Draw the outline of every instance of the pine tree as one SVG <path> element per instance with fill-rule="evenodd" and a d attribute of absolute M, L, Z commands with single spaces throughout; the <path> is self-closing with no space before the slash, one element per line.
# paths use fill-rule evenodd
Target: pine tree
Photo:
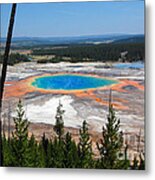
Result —
<path fill-rule="evenodd" d="M 47 156 L 48 160 L 47 167 L 50 168 L 54 168 L 54 153 L 55 155 L 54 151 L 53 142 L 50 140 L 48 144 L 47 151 Z"/>
<path fill-rule="evenodd" d="M 119 153 L 119 158 L 118 156 L 119 160 L 117 162 L 117 167 L 115 168 L 124 169 L 130 169 L 130 161 L 127 156 L 128 147 L 127 143 L 124 149 L 124 153 Z M 122 158 L 123 156 L 123 160 Z"/>
<path fill-rule="evenodd" d="M 39 157 L 39 167 L 41 168 L 45 168 L 46 166 L 46 157 L 43 146 L 42 147 L 42 143 L 39 143 L 38 151 Z"/>
<path fill-rule="evenodd" d="M 93 162 L 92 155 L 93 157 L 92 148 L 92 143 L 90 139 L 90 137 L 88 131 L 88 125 L 86 121 L 84 121 L 81 129 L 80 130 L 80 136 L 78 146 L 79 160 L 80 158 L 79 167 L 82 168 L 92 168 L 93 166 Z"/>
<path fill-rule="evenodd" d="M 59 100 L 59 105 L 58 105 L 56 114 L 55 118 L 56 120 L 54 128 L 53 128 L 57 135 L 58 136 L 54 138 L 54 140 L 49 142 L 47 149 L 47 154 L 46 154 L 48 159 L 47 164 L 48 167 L 54 167 L 61 168 L 65 167 L 63 160 L 64 160 L 64 138 L 63 140 L 64 132 L 64 126 L 63 115 L 65 111 L 62 108 L 63 106 Z"/>
<path fill-rule="evenodd" d="M 67 134 L 65 136 L 64 141 L 64 145 L 63 149 L 64 153 L 64 164 L 66 168 L 74 168 L 78 167 L 79 160 L 78 155 L 78 150 L 76 144 L 72 139 L 71 135 L 68 131 Z"/>
<path fill-rule="evenodd" d="M 41 142 L 45 153 L 47 156 L 47 152 L 49 141 L 46 137 L 44 132 L 43 135 Z"/>
<path fill-rule="evenodd" d="M 57 108 L 57 112 L 55 117 L 56 121 L 54 128 L 54 130 L 58 136 L 59 140 L 61 139 L 64 133 L 64 126 L 63 115 L 65 111 L 61 108 L 64 106 L 60 103 L 62 102 L 59 102 L 59 106 Z"/>
<path fill-rule="evenodd" d="M 33 134 L 32 134 L 31 138 L 29 140 L 28 144 L 27 159 L 27 165 L 25 166 L 30 167 L 39 167 L 39 158 L 38 145 Z"/>
<path fill-rule="evenodd" d="M 58 139 L 56 136 L 52 144 L 51 151 L 52 156 L 51 157 L 52 159 L 51 160 L 53 167 L 58 168 L 65 168 L 64 159 L 65 159 L 64 154 L 64 141 L 62 139 Z"/>
<path fill-rule="evenodd" d="M 48 161 L 49 161 L 48 157 L 47 153 L 48 155 L 48 150 L 49 140 L 46 138 L 45 133 L 44 133 L 42 138 L 39 144 L 39 163 L 40 165 L 38 166 L 43 167 L 47 167 L 48 165 Z"/>
<path fill-rule="evenodd" d="M 110 102 L 109 105 L 109 113 L 107 117 L 108 122 L 107 122 L 105 126 L 103 126 L 103 130 L 102 133 L 103 139 L 100 140 L 100 145 L 98 142 L 97 145 L 101 158 L 100 163 L 100 167 L 103 168 L 108 169 L 112 169 L 119 168 L 119 153 L 120 153 L 123 146 L 123 134 L 120 130 L 120 120 L 116 118 L 114 110 Z"/>
<path fill-rule="evenodd" d="M 13 160 L 12 152 L 10 146 L 10 141 L 8 141 L 8 140 L 5 135 L 4 135 L 2 139 L 3 145 L 3 166 L 4 166 L 8 167 L 6 166 L 12 166 Z"/>
<path fill-rule="evenodd" d="M 12 142 L 11 144 L 12 152 L 14 156 L 14 161 L 13 165 L 16 166 L 20 167 L 27 166 L 28 162 L 27 156 L 28 150 L 28 129 L 29 123 L 27 119 L 25 118 L 24 117 L 25 113 L 22 105 L 21 100 L 19 100 L 19 104 L 18 102 L 16 113 L 17 111 L 17 117 L 14 118 L 15 130 L 12 134 Z"/>

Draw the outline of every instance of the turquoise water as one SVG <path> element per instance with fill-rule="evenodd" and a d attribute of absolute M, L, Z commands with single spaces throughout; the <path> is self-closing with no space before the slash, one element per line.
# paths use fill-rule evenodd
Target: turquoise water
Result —
<path fill-rule="evenodd" d="M 144 68 L 144 63 L 142 62 L 136 62 L 134 63 L 119 63 L 114 65 L 115 68 L 126 69 L 140 69 Z"/>
<path fill-rule="evenodd" d="M 40 77 L 35 79 L 33 83 L 32 81 L 32 85 L 38 88 L 46 89 L 47 90 L 78 90 L 85 89 L 96 88 L 105 86 L 118 83 L 116 82 L 118 81 L 94 77 L 92 76 L 86 76 L 70 74 L 64 74 L 60 75 L 57 75 Z"/>

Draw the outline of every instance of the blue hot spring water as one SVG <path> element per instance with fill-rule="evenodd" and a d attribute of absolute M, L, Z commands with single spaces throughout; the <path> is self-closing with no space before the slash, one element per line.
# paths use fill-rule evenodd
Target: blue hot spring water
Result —
<path fill-rule="evenodd" d="M 100 78 L 94 77 L 92 76 L 68 74 L 62 74 L 60 75 L 47 76 L 36 78 L 32 83 L 32 85 L 38 88 L 49 90 L 80 90 L 85 89 L 96 88 L 110 85 L 115 84 L 118 82 L 115 80 L 111 80 Z"/>
<path fill-rule="evenodd" d="M 124 69 L 140 69 L 144 68 L 144 63 L 140 61 L 139 62 L 129 63 L 118 63 L 114 65 L 115 68 Z"/>

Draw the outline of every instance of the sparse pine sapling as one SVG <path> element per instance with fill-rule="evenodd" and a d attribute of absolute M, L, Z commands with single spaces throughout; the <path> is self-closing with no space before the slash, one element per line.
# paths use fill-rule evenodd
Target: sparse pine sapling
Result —
<path fill-rule="evenodd" d="M 56 117 L 55 115 L 56 122 L 54 127 L 54 131 L 55 131 L 59 139 L 59 141 L 62 137 L 64 133 L 64 126 L 63 115 L 65 112 L 66 111 L 62 109 L 63 106 L 60 101 L 59 104 L 57 108 Z"/>
<path fill-rule="evenodd" d="M 80 132 L 80 134 L 78 146 L 79 159 L 80 159 L 79 163 L 79 167 L 82 168 L 93 168 L 93 160 L 92 155 L 93 157 L 92 146 L 92 140 L 91 142 L 90 136 L 88 130 L 88 125 L 86 121 L 83 121 L 82 127 L 79 132 Z"/>
<path fill-rule="evenodd" d="M 103 126 L 102 137 L 104 138 L 100 139 L 100 143 L 97 143 L 97 147 L 99 151 L 101 159 L 100 158 L 100 163 L 99 168 L 112 169 L 118 169 L 120 164 L 119 161 L 119 155 L 123 146 L 123 134 L 120 130 L 120 120 L 116 118 L 115 112 L 111 103 L 109 103 L 109 113 L 107 117 L 107 122 L 105 126 Z"/>
<path fill-rule="evenodd" d="M 27 119 L 25 117 L 25 110 L 24 112 L 21 100 L 19 100 L 16 111 L 17 113 L 16 117 L 13 118 L 15 126 L 15 129 L 13 133 L 12 134 L 12 142 L 11 144 L 12 152 L 14 155 L 14 165 L 20 167 L 27 166 L 28 156 L 28 129 L 29 123 Z"/>

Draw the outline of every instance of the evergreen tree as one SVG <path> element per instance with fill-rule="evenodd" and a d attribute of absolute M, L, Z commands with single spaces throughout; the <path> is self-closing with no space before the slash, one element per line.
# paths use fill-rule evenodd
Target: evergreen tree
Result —
<path fill-rule="evenodd" d="M 115 169 L 119 168 L 120 164 L 119 155 L 123 146 L 123 134 L 120 130 L 120 120 L 115 116 L 115 112 L 113 108 L 111 102 L 110 103 L 109 101 L 109 113 L 107 117 L 107 121 L 108 121 L 104 127 L 103 125 L 103 129 L 102 134 L 103 138 L 100 141 L 100 145 L 98 142 L 97 145 L 101 158 L 100 161 L 100 168 L 111 169 Z M 111 101 L 111 97 L 110 95 L 110 102 Z"/>
<path fill-rule="evenodd" d="M 34 135 L 32 135 L 28 143 L 28 147 L 27 158 L 28 159 L 27 164 L 26 166 L 29 167 L 39 167 L 39 158 L 38 145 L 35 139 Z"/>
<path fill-rule="evenodd" d="M 13 162 L 13 158 L 10 146 L 10 141 L 8 141 L 8 140 L 5 135 L 2 137 L 3 147 L 3 166 L 9 167 L 7 166 L 12 166 Z"/>
<path fill-rule="evenodd" d="M 38 151 L 39 157 L 39 167 L 41 168 L 45 168 L 46 166 L 46 158 L 44 149 L 42 145 L 42 143 L 39 143 Z"/>
<path fill-rule="evenodd" d="M 46 138 L 45 133 L 44 133 L 39 145 L 39 158 L 40 156 L 39 160 L 40 164 L 39 162 L 40 165 L 38 166 L 43 167 L 47 167 L 48 165 L 48 159 L 49 161 L 48 157 L 47 153 L 48 155 L 48 150 L 49 140 Z"/>
<path fill-rule="evenodd" d="M 52 168 L 54 168 L 54 155 L 55 155 L 54 151 L 53 142 L 50 140 L 48 144 L 47 151 L 47 156 L 48 160 L 47 167 Z"/>
<path fill-rule="evenodd" d="M 52 145 L 51 150 L 52 157 L 51 155 L 51 160 L 53 167 L 58 168 L 65 168 L 64 159 L 65 159 L 64 154 L 64 141 L 61 139 L 55 138 Z"/>
<path fill-rule="evenodd" d="M 63 137 L 64 133 L 64 128 L 63 115 L 65 111 L 62 108 L 63 106 L 60 101 L 59 104 L 57 108 L 56 117 L 55 115 L 56 122 L 54 128 L 55 133 L 56 131 L 57 136 L 53 141 L 47 142 L 47 138 L 46 140 L 43 136 L 42 142 L 43 150 L 41 150 L 45 153 L 42 153 L 42 157 L 45 156 L 45 160 L 46 159 L 44 163 L 48 167 L 54 167 L 61 168 L 65 167 L 64 162 L 64 141 Z"/>
<path fill-rule="evenodd" d="M 130 167 L 130 162 L 127 156 L 128 146 L 127 144 L 124 149 L 124 153 L 119 153 L 119 157 L 118 155 L 119 160 L 117 162 L 117 167 L 120 169 L 129 169 Z M 122 158 L 123 156 L 123 160 Z"/>
<path fill-rule="evenodd" d="M 12 134 L 13 139 L 12 140 L 11 147 L 14 158 L 14 166 L 22 167 L 23 166 L 27 166 L 28 164 L 28 129 L 29 123 L 27 119 L 25 118 L 24 117 L 25 111 L 24 113 L 23 107 L 20 99 L 18 103 L 16 113 L 17 111 L 17 117 L 14 118 L 15 130 Z"/>
<path fill-rule="evenodd" d="M 49 141 L 46 137 L 44 132 L 43 135 L 41 142 L 42 145 L 45 153 L 47 156 L 47 152 Z"/>
<path fill-rule="evenodd" d="M 54 128 L 54 130 L 58 136 L 59 140 L 62 138 L 64 131 L 64 126 L 63 115 L 65 111 L 61 108 L 64 106 L 60 103 L 62 102 L 59 102 L 59 106 L 57 108 L 57 112 L 55 117 L 56 121 Z"/>
<path fill-rule="evenodd" d="M 72 139 L 71 135 L 68 131 L 66 135 L 65 134 L 64 143 L 64 164 L 66 168 L 75 168 L 77 167 L 79 162 L 78 153 L 77 147 L 75 143 Z"/>
<path fill-rule="evenodd" d="M 92 149 L 92 143 L 90 139 L 90 137 L 88 131 L 88 125 L 86 121 L 84 121 L 81 129 L 80 130 L 80 136 L 78 145 L 79 161 L 80 161 L 79 163 L 79 167 L 82 168 L 92 168 L 93 166 L 93 161 L 92 154 L 93 156 Z"/>

